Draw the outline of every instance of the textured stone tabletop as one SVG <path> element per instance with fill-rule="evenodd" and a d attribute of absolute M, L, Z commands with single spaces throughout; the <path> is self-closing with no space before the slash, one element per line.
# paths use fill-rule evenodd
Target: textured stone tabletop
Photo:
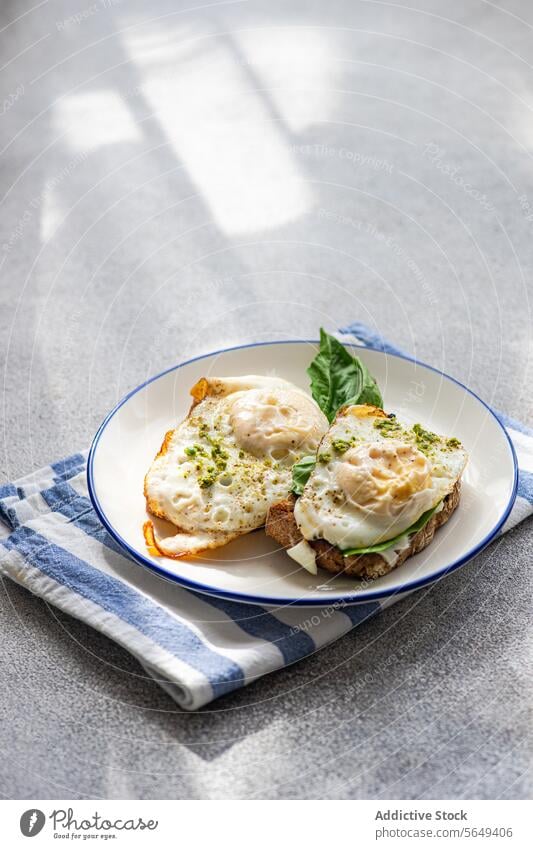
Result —
<path fill-rule="evenodd" d="M 255 0 L 209 4 L 118 0 L 72 3 L 3 2 L 0 29 L 2 47 L 0 301 L 3 419 L 1 478 L 5 482 L 87 445 L 103 416 L 120 396 L 149 376 L 196 353 L 255 340 L 315 336 L 320 323 L 332 330 L 352 320 L 363 320 L 402 347 L 463 381 L 495 407 L 531 424 L 531 285 L 533 254 L 533 7 L 525 0 L 507 0 L 505 8 L 480 0 L 459 4 L 425 0 L 407 4 L 343 0 Z M 241 798 L 521 798 L 530 795 L 532 525 L 520 526 L 448 579 L 411 597 L 304 662 L 272 675 L 194 715 L 182 712 L 129 655 L 108 640 L 4 580 L 0 595 L 0 794 L 10 798 Z"/>

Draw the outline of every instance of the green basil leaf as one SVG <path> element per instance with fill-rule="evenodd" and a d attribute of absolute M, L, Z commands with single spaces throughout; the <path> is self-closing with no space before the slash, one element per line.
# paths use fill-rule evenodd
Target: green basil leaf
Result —
<path fill-rule="evenodd" d="M 385 550 L 391 547 L 403 537 L 407 535 L 415 534 L 423 528 L 437 509 L 441 501 L 433 508 L 423 513 L 417 521 L 404 531 L 391 539 L 374 545 L 362 548 L 353 548 L 342 552 L 344 556 L 360 555 L 368 553 L 377 553 Z"/>
<path fill-rule="evenodd" d="M 351 355 L 342 343 L 321 328 L 320 333 L 320 346 L 319 351 L 307 370 L 311 383 L 311 390 L 313 397 L 330 422 L 332 422 L 339 408 L 348 404 L 369 404 L 382 408 L 383 400 L 376 382 L 360 359 Z"/>
<path fill-rule="evenodd" d="M 304 487 L 308 480 L 310 475 L 316 464 L 316 457 L 313 455 L 304 457 L 292 467 L 292 478 L 293 479 L 292 492 L 299 496 L 302 494 Z"/>
<path fill-rule="evenodd" d="M 363 380 L 363 388 L 357 399 L 345 403 L 353 404 L 368 404 L 383 409 L 383 399 L 377 383 L 364 364 L 359 358 L 354 358 L 361 368 Z"/>

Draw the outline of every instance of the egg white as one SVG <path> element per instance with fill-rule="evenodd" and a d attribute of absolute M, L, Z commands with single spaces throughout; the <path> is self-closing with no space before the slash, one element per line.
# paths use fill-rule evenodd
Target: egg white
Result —
<path fill-rule="evenodd" d="M 149 512 L 172 523 L 179 531 L 171 536 L 161 537 L 151 523 L 145 526 L 145 537 L 150 548 L 173 557 L 177 557 L 224 545 L 232 539 L 264 525 L 269 506 L 286 497 L 291 488 L 291 466 L 305 454 L 315 452 L 328 424 L 315 402 L 299 388 L 283 379 L 253 376 L 203 379 L 190 391 L 196 401 L 186 419 L 168 434 L 145 479 L 145 494 Z"/>
<path fill-rule="evenodd" d="M 343 550 L 367 547 L 393 538 L 407 530 L 423 513 L 436 507 L 453 488 L 462 473 L 467 461 L 466 450 L 456 441 L 432 433 L 429 441 L 424 435 L 424 431 L 388 418 L 377 408 L 356 405 L 341 410 L 320 445 L 316 466 L 295 506 L 294 516 L 305 540 L 323 539 Z M 403 470 L 418 480 L 419 488 L 401 496 L 403 479 L 395 480 L 395 471 L 389 468 L 386 461 L 392 455 L 403 455 L 409 457 Z M 365 502 L 361 495 L 366 485 L 373 487 L 375 481 L 367 470 L 375 470 L 375 463 L 380 463 L 384 479 L 377 479 L 384 492 L 376 502 Z M 340 483 L 360 472 L 358 491 L 353 498 Z M 370 453 L 386 459 L 373 461 Z"/>

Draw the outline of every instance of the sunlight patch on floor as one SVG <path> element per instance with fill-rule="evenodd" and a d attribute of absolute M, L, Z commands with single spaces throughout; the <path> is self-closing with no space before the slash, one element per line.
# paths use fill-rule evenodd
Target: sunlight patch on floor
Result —
<path fill-rule="evenodd" d="M 90 151 L 106 145 L 128 142 L 135 142 L 141 139 L 141 133 L 132 115 L 120 96 L 113 91 L 102 89 L 87 93 L 79 93 L 62 98 L 55 106 L 54 121 L 56 130 L 59 135 L 65 134 L 67 141 L 74 151 Z"/>
<path fill-rule="evenodd" d="M 231 37 L 221 35 L 211 38 L 201 38 L 181 44 L 176 35 L 174 56 L 169 56 L 168 37 L 162 36 L 162 48 L 159 56 L 152 36 L 148 35 L 149 49 L 140 36 L 130 40 L 126 34 L 124 38 L 127 51 L 142 77 L 142 91 L 166 135 L 210 209 L 219 228 L 229 235 L 250 233 L 278 227 L 299 217 L 309 210 L 312 200 L 310 189 L 303 180 L 283 127 L 265 92 L 254 90 L 264 84 L 251 77 L 247 66 L 236 49 Z"/>

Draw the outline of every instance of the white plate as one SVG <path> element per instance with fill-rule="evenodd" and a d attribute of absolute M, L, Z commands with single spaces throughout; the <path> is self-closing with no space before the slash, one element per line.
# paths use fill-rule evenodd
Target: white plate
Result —
<path fill-rule="evenodd" d="M 176 560 L 148 555 L 141 529 L 147 517 L 143 492 L 143 478 L 166 433 L 187 414 L 191 401 L 188 390 L 202 376 L 227 376 L 252 373 L 281 376 L 308 390 L 306 369 L 316 352 L 318 342 L 293 342 L 265 343 L 220 351 L 183 363 L 144 383 L 124 398 L 106 418 L 94 438 L 88 461 L 88 484 L 93 506 L 110 533 L 137 562 L 188 588 L 229 599 L 268 605 L 292 604 L 305 605 L 356 604 L 405 592 L 429 583 L 467 562 L 485 547 L 497 533 L 510 512 L 517 491 L 517 462 L 508 434 L 488 407 L 475 395 L 453 379 L 425 365 L 406 358 L 353 346 L 381 387 L 386 411 L 393 411 L 411 423 L 420 422 L 431 430 L 461 439 L 470 456 L 464 475 L 461 502 L 453 517 L 438 531 L 431 545 L 379 580 L 364 584 L 352 578 L 331 575 L 321 569 L 315 578 L 298 566 L 260 529 L 200 558 Z"/>

